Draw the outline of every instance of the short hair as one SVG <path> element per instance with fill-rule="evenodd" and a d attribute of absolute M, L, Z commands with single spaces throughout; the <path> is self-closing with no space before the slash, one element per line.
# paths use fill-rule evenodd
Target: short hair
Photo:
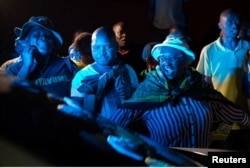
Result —
<path fill-rule="evenodd" d="M 95 30 L 94 31 L 92 35 L 92 39 L 91 37 L 92 43 L 96 38 L 98 36 L 104 36 L 112 42 L 116 43 L 116 37 L 114 32 L 111 28 L 107 27 L 100 27 Z"/>
<path fill-rule="evenodd" d="M 90 50 L 91 44 L 91 36 L 92 34 L 88 32 L 83 32 L 79 34 L 75 37 L 75 38 L 73 42 L 73 48 L 75 51 L 79 51 L 81 55 L 83 55 L 85 51 L 85 50 L 89 48 Z"/>
<path fill-rule="evenodd" d="M 223 10 L 220 14 L 220 19 L 223 17 L 225 17 L 229 15 L 234 15 L 238 17 L 240 17 L 240 16 L 239 12 L 234 9 L 230 8 Z"/>

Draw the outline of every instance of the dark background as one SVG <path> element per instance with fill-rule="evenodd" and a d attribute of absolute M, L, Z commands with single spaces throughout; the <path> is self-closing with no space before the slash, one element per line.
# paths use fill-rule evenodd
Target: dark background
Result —
<path fill-rule="evenodd" d="M 131 29 L 132 40 L 136 43 L 145 44 L 149 41 L 150 27 L 151 23 L 149 19 L 149 0 L 0 0 L 0 63 L 1 63 L 10 58 L 13 51 L 13 47 L 15 36 L 13 31 L 14 27 L 20 27 L 32 16 L 46 15 L 53 21 L 57 30 L 62 36 L 64 40 L 63 47 L 58 52 L 62 55 L 67 55 L 67 49 L 71 42 L 73 33 L 78 29 L 92 32 L 96 28 L 100 26 L 110 26 L 118 20 L 125 20 L 129 25 Z M 220 12 L 225 9 L 231 7 L 235 8 L 241 12 L 244 19 L 249 21 L 250 11 L 250 0 L 189 0 L 187 8 L 188 32 L 189 35 L 192 39 L 195 51 L 198 55 L 201 47 L 211 41 L 216 40 L 219 31 L 217 25 Z"/>

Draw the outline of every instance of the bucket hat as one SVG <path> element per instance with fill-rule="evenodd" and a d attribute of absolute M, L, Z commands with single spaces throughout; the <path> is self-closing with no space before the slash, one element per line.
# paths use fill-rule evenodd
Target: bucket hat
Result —
<path fill-rule="evenodd" d="M 158 57 L 161 55 L 162 55 L 163 48 L 171 47 L 176 49 L 180 50 L 185 53 L 187 64 L 188 64 L 192 63 L 195 59 L 195 55 L 193 51 L 191 51 L 189 47 L 188 42 L 191 39 L 187 36 L 178 31 L 173 31 L 175 32 L 170 33 L 162 43 L 158 44 L 157 44 L 152 48 L 151 53 L 154 59 L 158 61 Z"/>
<path fill-rule="evenodd" d="M 51 32 L 53 35 L 55 39 L 55 48 L 62 46 L 63 41 L 61 36 L 58 32 L 54 30 L 54 26 L 52 22 L 48 17 L 44 16 L 39 16 L 35 17 L 33 16 L 27 22 L 23 24 L 22 28 L 16 27 L 14 28 L 14 32 L 18 38 L 18 39 L 22 39 L 26 37 L 28 32 L 32 29 L 32 28 L 37 27 L 44 29 Z"/>

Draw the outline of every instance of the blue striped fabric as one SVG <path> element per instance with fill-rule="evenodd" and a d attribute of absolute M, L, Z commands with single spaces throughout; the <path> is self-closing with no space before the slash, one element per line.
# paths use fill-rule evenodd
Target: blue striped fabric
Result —
<path fill-rule="evenodd" d="M 161 106 L 143 111 L 127 109 L 119 109 L 118 111 L 114 112 L 110 119 L 125 128 L 129 127 L 131 123 L 142 121 L 145 125 L 149 132 L 149 137 L 156 142 L 162 145 L 169 147 L 184 147 L 203 148 L 207 148 L 208 146 L 209 133 L 212 126 L 213 121 L 216 120 L 222 121 L 226 123 L 231 123 L 235 122 L 241 125 L 246 126 L 250 124 L 250 120 L 248 115 L 243 111 L 231 104 L 220 103 L 213 101 L 203 101 L 194 99 L 187 97 L 182 97 L 180 101 L 177 105 L 173 106 L 171 103 L 167 103 Z"/>

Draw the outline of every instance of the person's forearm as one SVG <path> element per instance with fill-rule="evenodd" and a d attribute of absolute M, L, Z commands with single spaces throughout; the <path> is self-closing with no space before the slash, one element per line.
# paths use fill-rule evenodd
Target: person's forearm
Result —
<path fill-rule="evenodd" d="M 28 79 L 29 78 L 30 70 L 30 69 L 23 66 L 19 72 L 18 72 L 17 76 L 20 78 L 24 79 Z"/>

